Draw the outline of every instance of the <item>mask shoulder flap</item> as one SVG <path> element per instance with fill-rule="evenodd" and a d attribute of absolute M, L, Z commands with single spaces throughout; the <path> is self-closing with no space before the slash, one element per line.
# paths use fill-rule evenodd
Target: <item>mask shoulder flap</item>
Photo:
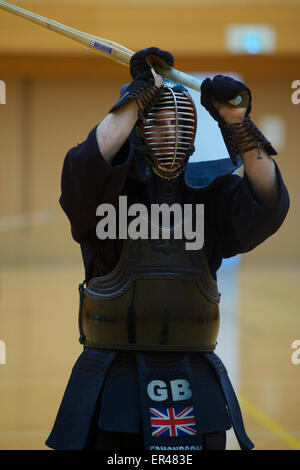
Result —
<path fill-rule="evenodd" d="M 191 189 L 199 190 L 206 189 L 214 185 L 221 179 L 229 174 L 231 174 L 242 166 L 242 161 L 240 157 L 237 157 L 237 165 L 235 166 L 232 162 L 230 158 L 226 158 L 208 161 L 190 162 L 187 163 L 185 173 L 185 185 Z"/>

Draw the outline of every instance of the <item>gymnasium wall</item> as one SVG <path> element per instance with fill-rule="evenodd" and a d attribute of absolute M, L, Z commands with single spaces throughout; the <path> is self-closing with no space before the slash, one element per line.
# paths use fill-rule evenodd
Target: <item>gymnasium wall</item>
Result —
<path fill-rule="evenodd" d="M 80 256 L 79 248 L 71 239 L 68 221 L 58 204 L 60 192 L 60 175 L 64 157 L 68 149 L 84 139 L 92 127 L 102 120 L 118 96 L 120 86 L 130 79 L 128 68 L 86 51 L 84 47 L 54 33 L 0 10 L 0 79 L 6 83 L 6 104 L 0 104 L 0 191 L 1 199 L 0 216 L 2 220 L 0 258 L 2 262 L 37 261 L 41 262 L 76 261 Z M 300 32 L 298 26 L 300 2 L 224 2 L 220 1 L 208 2 L 130 2 L 103 1 L 75 2 L 59 1 L 14 2 L 20 6 L 78 29 L 118 42 L 133 50 L 152 45 L 170 50 L 175 57 L 175 68 L 188 72 L 212 72 L 222 70 L 241 74 L 253 93 L 253 119 L 258 125 L 266 115 L 279 117 L 284 127 L 284 137 L 277 160 L 291 195 L 291 208 L 287 219 L 280 231 L 253 252 L 244 256 L 245 262 L 267 261 L 274 262 L 298 262 L 300 258 L 297 236 L 299 225 L 300 194 L 297 190 L 299 173 L 298 164 L 299 120 L 300 106 L 292 103 L 292 82 L 300 78 Z M 226 48 L 224 39 L 227 25 L 236 24 L 271 24 L 276 32 L 276 51 L 270 55 L 232 54 Z"/>

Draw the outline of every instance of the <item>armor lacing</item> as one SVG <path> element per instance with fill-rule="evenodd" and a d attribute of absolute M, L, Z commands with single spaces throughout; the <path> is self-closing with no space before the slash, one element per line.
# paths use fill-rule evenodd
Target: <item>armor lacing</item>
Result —
<path fill-rule="evenodd" d="M 145 121 L 145 120 L 151 109 L 160 95 L 162 91 L 162 86 L 161 88 L 155 87 L 157 86 L 148 83 L 146 87 L 142 87 L 132 93 L 129 97 L 136 101 L 138 108 L 138 117 L 141 121 Z"/>
<path fill-rule="evenodd" d="M 241 123 L 230 123 L 221 124 L 220 128 L 226 145 L 230 156 L 234 164 L 237 165 L 237 156 L 242 154 L 255 148 L 258 150 L 257 157 L 258 159 L 262 159 L 260 148 L 262 147 L 271 155 L 276 155 L 277 153 L 273 148 L 271 144 L 252 121 L 248 115 Z"/>

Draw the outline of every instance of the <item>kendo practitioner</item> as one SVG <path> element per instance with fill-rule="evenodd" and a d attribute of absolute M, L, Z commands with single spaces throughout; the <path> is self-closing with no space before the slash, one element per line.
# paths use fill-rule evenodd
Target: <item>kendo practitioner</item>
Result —
<path fill-rule="evenodd" d="M 87 138 L 67 153 L 63 167 L 61 205 L 69 219 L 74 240 L 80 244 L 85 270 L 85 280 L 79 287 L 80 298 L 79 319 L 80 341 L 84 348 L 73 369 L 52 430 L 45 444 L 54 449 L 153 450 L 223 450 L 226 445 L 226 430 L 233 428 L 241 449 L 252 449 L 254 445 L 246 434 L 240 408 L 225 367 L 214 351 L 219 327 L 219 294 L 216 273 L 223 259 L 250 251 L 279 229 L 289 209 L 289 196 L 276 163 L 271 157 L 277 154 L 271 144 L 251 120 L 251 91 L 242 83 L 224 75 L 205 79 L 201 87 L 201 103 L 217 122 L 231 158 L 208 161 L 188 162 L 193 152 L 197 118 L 194 103 L 184 86 L 163 79 L 151 68 L 149 59 L 173 67 L 173 55 L 152 46 L 132 55 L 130 70 L 133 81 L 122 88 L 120 97 L 103 121 L 92 129 Z M 149 208 L 154 204 L 204 205 L 204 245 L 198 250 L 186 249 L 184 236 L 156 239 L 137 237 L 99 238 L 95 230 L 100 219 L 96 212 L 99 205 L 110 204 L 120 212 L 120 196 L 127 196 L 128 207 L 137 202 Z M 244 168 L 244 177 L 233 173 L 242 163 Z M 176 224 L 170 225 L 170 236 Z"/>

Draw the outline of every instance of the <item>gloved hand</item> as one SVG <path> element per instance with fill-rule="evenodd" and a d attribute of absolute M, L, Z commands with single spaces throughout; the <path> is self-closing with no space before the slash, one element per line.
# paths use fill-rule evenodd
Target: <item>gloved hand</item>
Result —
<path fill-rule="evenodd" d="M 156 64 L 164 68 L 168 68 L 173 66 L 174 62 L 174 58 L 171 53 L 160 49 L 156 47 L 151 47 L 149 48 L 145 48 L 137 52 L 131 57 L 130 64 L 130 73 L 134 79 L 147 80 L 152 80 L 153 76 L 151 70 L 152 65 L 154 69 Z"/>
<path fill-rule="evenodd" d="M 246 116 L 250 114 L 251 110 L 251 104 L 252 98 L 250 89 L 246 87 L 243 83 L 228 76 L 220 75 L 216 75 L 213 79 L 207 78 L 201 83 L 201 103 L 214 119 L 220 124 L 224 124 L 225 122 L 219 111 L 223 103 L 229 103 L 236 107 L 241 107 L 246 108 Z M 240 102 L 237 99 L 237 104 L 230 103 L 230 101 L 239 96 L 241 97 Z"/>
<path fill-rule="evenodd" d="M 150 47 L 141 50 L 132 55 L 130 62 L 130 72 L 134 80 L 128 85 L 119 99 L 111 109 L 110 112 L 113 112 L 126 103 L 132 100 L 135 100 L 138 106 L 138 117 L 140 120 L 144 120 L 161 93 L 162 89 L 163 81 L 159 75 L 154 73 L 156 77 L 155 79 L 151 70 L 152 66 L 159 65 L 164 68 L 168 68 L 174 64 L 174 58 L 170 53 L 154 47 Z"/>
<path fill-rule="evenodd" d="M 234 164 L 237 165 L 237 157 L 257 147 L 257 158 L 261 158 L 260 148 L 263 147 L 270 156 L 278 154 L 271 144 L 250 119 L 251 105 L 252 99 L 250 90 L 241 82 L 227 76 L 221 75 L 217 75 L 211 80 L 207 77 L 201 85 L 201 103 L 210 114 L 218 123 L 229 154 Z M 240 95 L 240 100 L 234 99 Z"/>

